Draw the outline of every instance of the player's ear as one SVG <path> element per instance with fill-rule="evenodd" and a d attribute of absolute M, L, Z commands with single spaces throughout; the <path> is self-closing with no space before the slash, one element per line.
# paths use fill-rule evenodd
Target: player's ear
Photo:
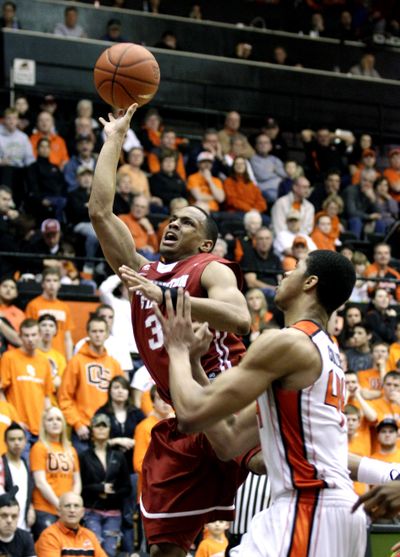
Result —
<path fill-rule="evenodd" d="M 314 275 L 310 275 L 306 277 L 303 288 L 306 291 L 310 290 L 310 289 L 315 287 L 319 281 L 318 276 Z"/>
<path fill-rule="evenodd" d="M 203 253 L 209 253 L 211 252 L 213 248 L 213 244 L 212 240 L 204 239 L 201 244 L 199 248 L 199 251 Z"/>

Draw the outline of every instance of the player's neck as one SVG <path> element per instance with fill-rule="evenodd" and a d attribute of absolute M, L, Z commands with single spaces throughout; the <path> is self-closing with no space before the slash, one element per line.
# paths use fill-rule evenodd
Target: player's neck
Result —
<path fill-rule="evenodd" d="M 396 451 L 396 445 L 388 447 L 382 447 L 381 445 L 380 452 L 382 454 L 394 454 Z"/>
<path fill-rule="evenodd" d="M 324 309 L 314 304 L 307 307 L 303 303 L 299 302 L 294 304 L 291 308 L 284 311 L 284 316 L 285 326 L 290 326 L 299 321 L 305 320 L 309 320 L 315 322 L 319 325 L 324 329 L 327 329 L 328 321 L 329 317 Z"/>
<path fill-rule="evenodd" d="M 211 539 L 212 539 L 217 542 L 222 542 L 224 537 L 224 535 L 222 534 L 217 535 L 213 534 L 209 534 Z"/>

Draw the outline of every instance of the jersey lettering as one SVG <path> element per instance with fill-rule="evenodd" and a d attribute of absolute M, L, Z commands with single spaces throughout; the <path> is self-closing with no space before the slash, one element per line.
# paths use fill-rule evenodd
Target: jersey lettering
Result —
<path fill-rule="evenodd" d="M 152 350 L 156 350 L 162 347 L 164 343 L 164 339 L 162 330 L 161 325 L 159 321 L 156 316 L 153 314 L 148 316 L 145 320 L 145 327 L 150 329 L 152 337 L 148 341 L 149 346 Z"/>
<path fill-rule="evenodd" d="M 108 389 L 111 378 L 111 371 L 98 364 L 88 364 L 86 367 L 87 376 L 87 380 L 89 384 L 94 386 L 101 391 L 107 391 Z"/>
<path fill-rule="evenodd" d="M 342 412 L 345 403 L 343 389 L 343 381 L 332 369 L 329 373 L 326 393 L 325 398 L 325 404 L 332 407 L 337 408 L 338 412 Z"/>
<path fill-rule="evenodd" d="M 69 472 L 71 469 L 71 463 L 70 459 L 66 454 L 62 453 L 57 453 L 49 452 L 47 459 L 47 467 L 50 472 Z"/>

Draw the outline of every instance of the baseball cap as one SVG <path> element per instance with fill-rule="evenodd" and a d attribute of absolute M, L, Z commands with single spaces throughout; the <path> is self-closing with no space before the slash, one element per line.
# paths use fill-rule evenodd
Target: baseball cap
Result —
<path fill-rule="evenodd" d="M 376 427 L 377 432 L 381 432 L 379 431 L 384 427 L 391 427 L 397 431 L 398 427 L 396 420 L 392 418 L 386 418 L 382 420 L 381 420 Z"/>
<path fill-rule="evenodd" d="M 100 413 L 95 415 L 94 415 L 91 421 L 91 427 L 95 427 L 101 424 L 105 425 L 106 427 L 110 427 L 111 425 L 111 421 L 108 415 L 104 413 Z"/>
<path fill-rule="evenodd" d="M 363 157 L 368 156 L 376 156 L 376 151 L 368 148 L 363 150 L 362 155 Z"/>
<path fill-rule="evenodd" d="M 400 154 L 400 147 L 396 147 L 392 149 L 389 152 L 389 157 L 393 156 L 395 154 Z"/>
<path fill-rule="evenodd" d="M 307 242 L 305 238 L 301 236 L 296 236 L 293 241 L 292 247 L 293 246 L 303 245 L 305 247 L 307 247 Z"/>
<path fill-rule="evenodd" d="M 43 104 L 55 104 L 56 102 L 56 100 L 54 96 L 50 94 L 48 95 L 46 95 L 43 100 Z"/>
<path fill-rule="evenodd" d="M 55 233 L 60 232 L 60 223 L 55 219 L 47 219 L 42 222 L 41 227 L 41 232 L 44 234 Z"/>
<path fill-rule="evenodd" d="M 291 210 L 288 214 L 286 218 L 286 220 L 300 220 L 301 216 L 299 211 L 295 210 Z"/>
<path fill-rule="evenodd" d="M 197 162 L 208 161 L 213 162 L 214 160 L 214 156 L 211 152 L 205 151 L 201 151 L 197 157 Z"/>
<path fill-rule="evenodd" d="M 279 125 L 277 121 L 273 118 L 272 117 L 268 117 L 267 119 L 266 117 L 265 126 L 263 126 L 267 129 L 274 129 L 278 127 L 279 127 Z"/>
<path fill-rule="evenodd" d="M 88 167 L 82 165 L 80 166 L 79 166 L 76 172 L 76 175 L 79 176 L 83 174 L 88 173 L 92 174 L 94 173 L 93 170 Z"/>

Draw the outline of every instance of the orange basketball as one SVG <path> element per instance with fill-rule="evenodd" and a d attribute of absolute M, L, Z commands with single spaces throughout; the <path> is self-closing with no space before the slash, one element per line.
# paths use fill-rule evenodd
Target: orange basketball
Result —
<path fill-rule="evenodd" d="M 129 43 L 118 43 L 105 50 L 97 60 L 94 70 L 94 83 L 99 94 L 106 103 L 118 108 L 128 108 L 132 103 L 137 103 L 141 106 L 149 102 L 153 97 L 158 89 L 160 78 L 160 72 L 158 64 L 152 53 L 140 45 Z"/>

